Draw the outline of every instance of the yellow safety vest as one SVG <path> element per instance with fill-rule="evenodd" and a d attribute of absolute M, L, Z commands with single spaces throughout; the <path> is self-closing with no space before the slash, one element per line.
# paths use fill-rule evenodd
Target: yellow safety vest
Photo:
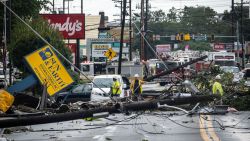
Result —
<path fill-rule="evenodd" d="M 212 89 L 212 93 L 215 94 L 220 94 L 222 97 L 224 93 L 222 87 L 222 86 L 219 82 L 215 82 L 213 85 Z"/>
<path fill-rule="evenodd" d="M 113 81 L 112 88 L 112 93 L 113 95 L 117 94 L 121 94 L 120 85 L 121 84 L 117 81 L 115 81 L 114 83 Z"/>
<path fill-rule="evenodd" d="M 133 95 L 134 93 L 134 88 L 135 80 L 133 80 L 133 82 L 131 84 L 130 89 Z M 139 92 L 142 93 L 142 89 L 141 80 L 139 80 L 139 88 L 137 88 L 141 91 Z"/>

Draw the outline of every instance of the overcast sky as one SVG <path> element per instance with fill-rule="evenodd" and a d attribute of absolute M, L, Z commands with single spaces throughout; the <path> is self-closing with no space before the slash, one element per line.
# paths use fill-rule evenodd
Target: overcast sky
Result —
<path fill-rule="evenodd" d="M 219 13 L 221 13 L 225 10 L 230 10 L 231 4 L 231 0 L 149 0 L 152 8 L 150 9 L 153 11 L 161 9 L 166 12 L 172 7 L 174 7 L 177 9 L 182 8 L 185 6 L 197 6 L 195 5 L 209 6 Z M 119 17 L 113 15 L 117 14 L 116 15 L 120 13 L 120 8 L 114 6 L 116 5 L 120 5 L 119 3 L 115 3 L 111 0 L 83 0 L 83 10 L 86 15 L 98 15 L 99 11 L 104 11 L 105 15 L 109 16 L 110 21 L 114 19 L 119 19 Z M 70 13 L 79 13 L 81 12 L 80 8 L 80 0 L 72 0 L 74 1 L 69 1 L 69 9 Z M 140 3 L 141 0 L 132 0 L 132 9 L 136 11 L 133 12 L 138 12 L 139 10 L 140 9 L 136 9 L 136 5 Z M 62 8 L 63 3 L 62 1 L 64 0 L 55 0 L 55 9 Z M 66 12 L 68 11 L 68 3 L 67 1 L 65 2 Z M 240 0 L 235 0 L 235 2 L 240 2 Z"/>

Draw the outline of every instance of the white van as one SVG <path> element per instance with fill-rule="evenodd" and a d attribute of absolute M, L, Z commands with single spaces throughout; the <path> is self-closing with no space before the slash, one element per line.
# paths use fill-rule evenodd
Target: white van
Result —
<path fill-rule="evenodd" d="M 120 75 L 98 75 L 100 76 L 95 76 L 93 80 L 93 86 L 92 90 L 91 95 L 100 95 L 105 96 L 105 93 L 109 94 L 110 93 L 110 89 L 113 83 L 113 79 L 114 77 L 118 79 L 116 80 L 119 81 L 121 85 L 121 88 L 120 86 L 121 93 L 120 97 L 126 97 L 127 95 L 127 90 L 129 89 L 129 85 L 128 80 L 126 80 Z"/>

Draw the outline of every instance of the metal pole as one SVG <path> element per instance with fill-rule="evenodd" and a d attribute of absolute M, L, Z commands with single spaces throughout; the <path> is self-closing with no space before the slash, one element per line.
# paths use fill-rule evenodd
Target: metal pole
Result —
<path fill-rule="evenodd" d="M 120 16 L 121 20 L 120 18 L 121 21 L 120 21 L 122 25 L 122 21 L 123 11 L 123 3 L 122 5 L 123 1 L 124 0 L 119 1 L 121 2 L 121 12 Z"/>
<path fill-rule="evenodd" d="M 233 37 L 235 33 L 234 22 L 234 12 L 235 14 L 234 5 L 234 0 L 232 0 L 232 6 L 231 9 L 232 7 L 231 15 L 232 20 L 231 18 L 232 21 L 231 22 L 231 34 Z M 235 48 L 234 43 L 234 38 L 232 38 L 233 46 L 233 50 Z"/>
<path fill-rule="evenodd" d="M 141 0 L 141 24 L 140 28 L 142 35 L 141 33 L 140 44 L 141 42 L 140 49 L 140 59 L 141 61 L 144 60 L 144 38 L 143 37 L 145 32 L 144 31 L 144 0 Z"/>
<path fill-rule="evenodd" d="M 4 80 L 8 80 L 6 78 L 6 57 L 7 43 L 7 39 L 6 41 L 7 35 L 6 36 L 7 28 L 7 24 L 6 11 L 6 7 L 4 7 L 4 20 L 3 18 L 4 22 L 3 20 L 4 24 L 4 31 L 3 38 L 4 42 L 3 55 L 3 68 Z M 6 4 L 6 1 L 4 1 L 4 4 Z"/>
<path fill-rule="evenodd" d="M 125 23 L 126 9 L 126 2 L 127 4 L 126 0 L 123 0 L 123 15 L 122 22 L 121 27 L 122 25 L 121 29 L 121 33 L 120 46 L 119 58 L 118 69 L 118 74 L 121 74 L 121 67 L 122 55 L 123 45 L 123 41 L 124 29 Z"/>
<path fill-rule="evenodd" d="M 77 45 L 76 50 L 76 55 L 75 58 L 76 56 L 75 60 L 76 66 L 79 70 L 80 68 L 80 39 L 78 39 L 76 40 L 77 44 L 76 47 Z"/>
<path fill-rule="evenodd" d="M 231 34 L 233 37 L 234 33 L 234 0 L 232 0 L 232 9 L 231 13 L 232 21 L 231 25 L 232 29 L 231 28 L 232 32 L 231 30 L 232 34 Z"/>
<path fill-rule="evenodd" d="M 130 12 L 128 13 L 130 13 L 129 28 L 129 38 L 130 36 L 129 45 L 129 60 L 132 61 L 132 5 L 131 7 L 132 3 L 131 5 L 132 1 L 133 0 L 129 0 L 129 6 Z"/>
<path fill-rule="evenodd" d="M 55 11 L 54 6 L 55 2 L 54 4 L 54 0 L 52 2 L 52 4 L 53 8 L 52 6 L 53 12 Z"/>
<path fill-rule="evenodd" d="M 11 39 L 11 13 L 12 12 L 8 11 L 7 16 L 7 29 L 6 33 L 7 35 L 6 42 L 9 43 L 10 43 Z M 9 53 L 9 85 L 12 85 L 12 76 L 13 78 L 12 73 L 12 62 L 10 58 L 11 58 Z M 11 9 L 11 0 L 8 0 L 7 3 L 7 4 Z"/>
<path fill-rule="evenodd" d="M 68 1 L 68 15 L 69 13 L 69 0 Z"/>
<path fill-rule="evenodd" d="M 83 0 L 81 0 L 81 14 L 83 14 Z"/>
<path fill-rule="evenodd" d="M 239 53 L 239 24 L 237 20 L 237 28 L 236 32 L 237 36 L 237 62 L 239 63 L 240 62 Z"/>
<path fill-rule="evenodd" d="M 146 0 L 146 8 L 145 19 L 144 24 L 145 24 L 144 28 L 145 34 L 144 36 L 147 40 L 147 36 L 148 24 L 148 18 L 149 4 L 149 0 Z M 145 42 L 147 41 L 144 40 L 144 51 L 145 51 L 144 55 L 144 59 L 147 60 L 148 58 L 148 54 L 149 56 L 148 52 L 149 54 L 148 48 L 146 43 Z"/>
<path fill-rule="evenodd" d="M 65 12 L 65 0 L 63 0 L 63 15 Z"/>
<path fill-rule="evenodd" d="M 241 0 L 241 37 L 242 51 L 242 69 L 246 68 L 245 67 L 244 60 L 245 59 L 244 54 L 244 47 L 243 34 L 243 0 Z"/>

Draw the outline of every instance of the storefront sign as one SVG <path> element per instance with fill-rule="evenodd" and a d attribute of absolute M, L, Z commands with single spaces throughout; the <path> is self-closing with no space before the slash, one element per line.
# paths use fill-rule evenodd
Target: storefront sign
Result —
<path fill-rule="evenodd" d="M 46 85 L 48 94 L 52 96 L 53 95 L 70 85 L 73 81 L 73 80 L 64 67 L 62 63 L 61 63 L 56 55 L 53 51 L 49 46 L 46 46 L 26 56 L 25 57 L 26 60 L 31 68 L 38 78 L 42 85 Z"/>
<path fill-rule="evenodd" d="M 43 17 L 48 20 L 49 25 L 53 28 L 56 29 L 58 29 L 62 34 L 65 39 L 85 39 L 85 15 L 83 14 L 42 14 Z"/>

